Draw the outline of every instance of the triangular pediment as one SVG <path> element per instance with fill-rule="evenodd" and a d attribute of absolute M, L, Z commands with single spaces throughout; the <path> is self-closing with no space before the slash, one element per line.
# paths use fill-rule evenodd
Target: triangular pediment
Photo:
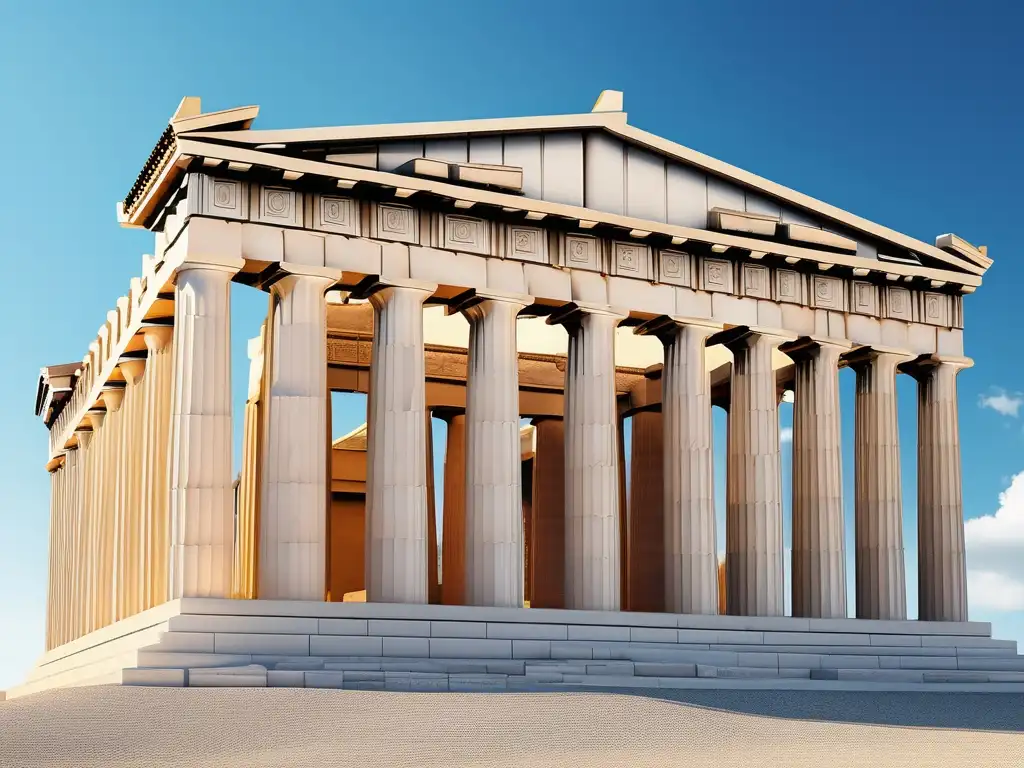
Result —
<path fill-rule="evenodd" d="M 588 210 L 642 224 L 631 228 L 655 230 L 642 222 L 709 231 L 764 241 L 764 251 L 781 244 L 846 256 L 884 268 L 885 263 L 981 276 L 991 262 L 987 255 L 958 238 L 929 244 L 865 219 L 628 124 L 624 111 L 603 111 L 621 106 L 621 100 L 602 95 L 594 112 L 556 116 L 253 131 L 249 126 L 257 107 L 206 114 L 191 114 L 171 122 L 178 142 L 193 148 L 215 146 L 214 156 L 229 155 L 228 148 L 240 149 L 247 159 L 278 166 L 293 176 L 301 171 L 286 169 L 297 161 L 359 176 L 360 172 L 373 175 L 353 179 L 419 191 L 414 181 L 429 180 L 441 194 L 453 197 L 451 187 L 478 188 L 480 178 L 493 178 L 503 169 L 516 169 L 521 189 L 493 187 L 489 189 L 524 199 L 515 205 L 530 209 L 525 200 L 548 202 L 573 209 L 572 218 L 589 219 Z"/>

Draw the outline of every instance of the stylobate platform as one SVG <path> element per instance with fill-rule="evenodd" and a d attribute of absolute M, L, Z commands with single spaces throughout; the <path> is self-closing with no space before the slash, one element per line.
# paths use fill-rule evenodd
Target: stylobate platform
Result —
<path fill-rule="evenodd" d="M 370 603 L 338 603 L 185 598 L 167 603 L 63 645 L 44 655 L 24 684 L 6 693 L 11 698 L 51 688 L 112 683 L 171 686 L 260 686 L 400 690 L 480 691 L 612 687 L 880 690 L 1024 691 L 1024 657 L 1018 656 L 1016 642 L 992 639 L 990 623 L 716 616 Z"/>

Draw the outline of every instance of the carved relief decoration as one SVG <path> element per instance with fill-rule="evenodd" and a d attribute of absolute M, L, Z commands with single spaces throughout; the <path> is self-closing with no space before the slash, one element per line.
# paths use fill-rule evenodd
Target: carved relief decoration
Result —
<path fill-rule="evenodd" d="M 845 310 L 843 298 L 843 282 L 838 278 L 813 275 L 811 282 L 812 294 L 811 298 L 813 307 L 821 309 L 827 309 L 839 311 Z"/>
<path fill-rule="evenodd" d="M 733 293 L 733 275 L 732 262 L 727 260 L 704 258 L 701 262 L 702 279 L 700 288 L 706 291 Z"/>
<path fill-rule="evenodd" d="M 658 251 L 658 282 L 688 287 L 692 287 L 692 257 L 687 253 L 675 251 L 662 250 Z"/>
<path fill-rule="evenodd" d="M 851 288 L 851 311 L 856 313 L 870 315 L 876 315 L 878 308 L 878 289 L 874 284 L 863 281 L 853 281 Z"/>
<path fill-rule="evenodd" d="M 349 235 L 359 235 L 358 203 L 355 199 L 343 197 L 323 195 L 316 195 L 314 200 L 313 225 L 316 230 Z"/>
<path fill-rule="evenodd" d="M 951 324 L 949 318 L 950 317 L 948 295 L 938 293 L 926 292 L 921 295 L 922 307 L 922 321 L 931 325 L 948 326 Z"/>
<path fill-rule="evenodd" d="M 886 304 L 886 317 L 893 319 L 903 320 L 908 322 L 913 320 L 913 315 L 911 303 L 911 295 L 909 290 L 901 287 L 887 286 L 885 290 L 887 299 Z"/>
<path fill-rule="evenodd" d="M 801 274 L 793 270 L 780 269 L 776 271 L 776 300 L 780 302 L 803 304 Z"/>
<path fill-rule="evenodd" d="M 247 186 L 243 181 L 216 178 L 203 174 L 190 174 L 187 191 L 189 212 L 230 219 L 245 220 L 249 215 Z"/>
<path fill-rule="evenodd" d="M 596 271 L 602 271 L 601 242 L 597 238 L 583 235 L 569 234 L 564 236 L 562 244 L 561 264 L 566 267 Z"/>
<path fill-rule="evenodd" d="M 768 267 L 756 264 L 743 263 L 741 272 L 743 296 L 766 299 L 771 298 L 769 281 L 770 275 Z"/>
<path fill-rule="evenodd" d="M 539 228 L 514 225 L 508 225 L 506 232 L 506 247 L 505 258 L 540 263 L 548 263 L 548 240 L 546 231 Z"/>
<path fill-rule="evenodd" d="M 442 248 L 484 255 L 490 255 L 490 232 L 489 223 L 481 219 L 455 215 L 445 214 L 444 219 Z"/>
<path fill-rule="evenodd" d="M 299 203 L 301 193 L 282 187 L 255 185 L 255 191 L 256 199 L 254 208 L 256 213 L 255 220 L 263 223 L 293 226 L 302 226 L 302 212 Z"/>
<path fill-rule="evenodd" d="M 374 236 L 380 239 L 409 243 L 418 243 L 418 225 L 419 217 L 416 210 L 410 207 L 391 204 L 377 203 L 374 209 Z"/>
<path fill-rule="evenodd" d="M 649 279 L 651 272 L 651 250 L 649 246 L 637 243 L 613 241 L 612 246 L 614 274 L 621 276 Z"/>

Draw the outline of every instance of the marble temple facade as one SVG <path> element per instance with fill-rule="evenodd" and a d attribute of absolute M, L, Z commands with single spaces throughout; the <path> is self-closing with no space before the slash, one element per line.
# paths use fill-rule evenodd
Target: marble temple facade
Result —
<path fill-rule="evenodd" d="M 154 232 L 154 250 L 105 319 L 82 361 L 43 369 L 36 406 L 50 433 L 51 527 L 46 643 L 50 652 L 172 601 L 198 598 L 332 603 L 361 592 L 367 603 L 440 604 L 488 609 L 660 612 L 679 616 L 783 617 L 785 603 L 779 405 L 785 391 L 794 394 L 792 612 L 795 619 L 904 621 L 906 612 L 902 490 L 895 379 L 909 375 L 918 385 L 919 622 L 968 622 L 956 383 L 964 367 L 963 303 L 992 263 L 985 251 L 951 234 L 926 244 L 628 125 L 618 93 L 608 91 L 588 114 L 329 129 L 255 130 L 256 106 L 203 114 L 197 99 L 184 99 L 117 212 L 122 225 Z M 251 368 L 245 414 L 232 414 L 231 336 L 258 330 L 231 327 L 232 285 L 267 293 L 267 321 L 250 346 Z M 724 596 L 720 592 L 711 407 L 728 412 Z M 331 392 L 365 392 L 368 411 L 358 450 L 331 450 Z M 839 370 L 856 373 L 854 465 L 842 467 Z M 448 422 L 442 509 L 435 510 L 430 417 Z M 233 418 L 245 420 L 241 472 L 232 470 Z M 628 495 L 622 430 L 628 418 L 633 434 Z M 855 477 L 853 508 L 843 510 L 842 473 Z M 846 551 L 854 548 L 853 603 L 847 607 Z M 854 516 L 855 541 L 845 541 L 844 516 Z"/>

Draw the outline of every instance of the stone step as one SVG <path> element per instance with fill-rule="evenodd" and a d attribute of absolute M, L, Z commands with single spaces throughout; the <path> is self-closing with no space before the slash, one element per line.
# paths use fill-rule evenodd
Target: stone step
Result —
<path fill-rule="evenodd" d="M 1006 658 L 962 657 L 957 657 L 957 668 L 961 670 L 994 671 L 1024 671 L 1024 657 Z"/>
<path fill-rule="evenodd" d="M 187 676 L 187 687 L 267 687 L 267 669 L 261 665 L 250 664 L 250 665 L 227 667 L 205 667 L 189 669 Z"/>

